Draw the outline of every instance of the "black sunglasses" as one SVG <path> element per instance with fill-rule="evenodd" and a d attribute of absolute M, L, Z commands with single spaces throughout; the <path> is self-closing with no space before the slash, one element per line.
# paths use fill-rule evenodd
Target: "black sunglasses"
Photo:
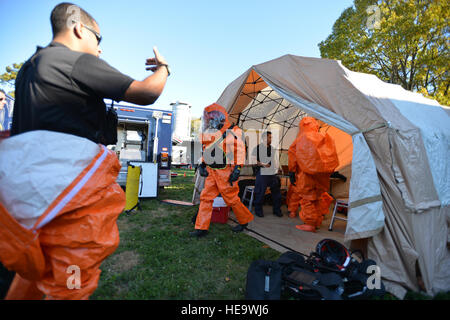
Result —
<path fill-rule="evenodd" d="M 94 30 L 91 28 L 87 26 L 83 25 L 86 29 L 92 32 L 95 36 L 97 40 L 98 44 L 99 45 L 102 39 L 102 36 Z"/>

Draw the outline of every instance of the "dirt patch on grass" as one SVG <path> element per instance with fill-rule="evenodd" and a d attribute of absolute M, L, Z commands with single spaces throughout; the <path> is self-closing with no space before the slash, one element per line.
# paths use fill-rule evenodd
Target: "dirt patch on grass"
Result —
<path fill-rule="evenodd" d="M 160 207 L 162 208 L 158 208 L 158 210 L 156 212 L 156 216 L 161 217 L 166 217 L 170 215 L 176 208 L 170 208 Z"/>
<path fill-rule="evenodd" d="M 152 224 L 148 223 L 150 224 L 146 224 L 144 225 L 139 229 L 142 230 L 144 232 L 145 232 L 152 227 Z"/>
<path fill-rule="evenodd" d="M 121 219 L 117 220 L 117 225 L 120 233 L 121 232 L 125 232 L 129 230 L 133 227 L 133 224 L 128 221 L 130 220 L 126 219 Z"/>
<path fill-rule="evenodd" d="M 165 206 L 155 209 L 149 209 L 144 211 L 144 215 L 145 214 L 149 215 L 149 217 L 154 218 L 160 218 L 169 216 L 176 208 L 174 207 L 170 207 L 170 205 L 163 205 Z"/>
<path fill-rule="evenodd" d="M 109 266 L 109 271 L 115 273 L 120 273 L 125 272 L 131 269 L 137 265 L 138 265 L 139 261 L 139 254 L 134 251 L 125 251 L 112 256 L 111 258 Z"/>

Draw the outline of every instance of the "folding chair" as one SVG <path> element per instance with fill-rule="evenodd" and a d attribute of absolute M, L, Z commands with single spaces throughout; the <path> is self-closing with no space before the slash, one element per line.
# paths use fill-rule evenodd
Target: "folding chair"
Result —
<path fill-rule="evenodd" d="M 349 207 L 348 203 L 348 199 L 336 199 L 335 202 L 335 204 L 332 216 L 329 228 L 329 231 L 332 231 L 333 226 L 335 219 L 344 220 L 342 221 L 347 221 L 347 218 L 336 216 L 337 211 L 339 207 L 343 208 L 347 208 Z"/>
<path fill-rule="evenodd" d="M 254 191 L 255 187 L 253 186 L 246 186 L 242 197 L 241 201 L 243 204 L 245 200 L 248 200 L 249 202 L 248 208 L 250 212 L 252 210 L 252 206 L 254 197 Z M 249 193 L 250 198 L 247 197 L 247 193 Z"/>

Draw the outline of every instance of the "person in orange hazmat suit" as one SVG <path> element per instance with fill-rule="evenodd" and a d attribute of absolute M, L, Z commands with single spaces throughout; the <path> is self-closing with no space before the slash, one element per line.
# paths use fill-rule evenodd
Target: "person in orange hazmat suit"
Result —
<path fill-rule="evenodd" d="M 240 200 L 238 196 L 239 191 L 238 182 L 241 168 L 245 161 L 245 147 L 242 130 L 238 127 L 230 124 L 226 110 L 221 106 L 214 103 L 204 109 L 203 119 L 202 136 L 203 153 L 202 162 L 198 169 L 201 176 L 206 177 L 205 184 L 200 196 L 200 203 L 199 208 L 195 222 L 195 230 L 189 234 L 194 237 L 203 237 L 208 233 L 212 212 L 214 199 L 220 194 L 228 206 L 232 209 L 238 220 L 239 224 L 232 229 L 235 232 L 241 232 L 254 217 L 251 213 Z"/>
<path fill-rule="evenodd" d="M 125 206 L 125 193 L 115 181 L 121 166 L 115 153 L 103 146 L 76 136 L 48 131 L 32 131 L 0 141 L 0 182 L 7 184 L 9 188 L 0 188 L 0 260 L 5 267 L 17 272 L 6 296 L 8 300 L 63 299 L 85 300 L 96 290 L 101 271 L 99 268 L 103 260 L 115 251 L 119 243 L 119 235 L 116 221 Z M 21 162 L 3 161 L 8 157 L 20 157 Z M 70 143 L 73 149 L 61 148 L 64 143 Z M 46 176 L 47 180 L 41 180 L 42 176 Z M 51 150 L 52 157 L 47 157 Z"/>
<path fill-rule="evenodd" d="M 153 104 L 161 94 L 170 73 L 168 64 L 154 46 L 154 56 L 145 61 L 146 69 L 153 72 L 142 81 L 135 80 L 112 67 L 100 57 L 101 53 L 100 42 L 102 38 L 99 24 L 88 12 L 74 4 L 63 2 L 54 7 L 50 15 L 51 28 L 53 36 L 50 44 L 44 48 L 38 47 L 17 74 L 11 136 L 0 142 L 0 264 L 17 274 L 10 287 L 9 279 L 7 299 L 28 299 L 45 297 L 49 299 L 87 299 L 94 291 L 99 280 L 101 262 L 118 247 L 119 237 L 116 221 L 125 205 L 125 194 L 116 182 L 120 167 L 116 154 L 103 147 L 117 143 L 117 118 L 113 111 L 114 107 L 107 108 L 104 99 L 129 102 L 142 105 Z"/>
<path fill-rule="evenodd" d="M 300 129 L 297 137 L 294 141 L 290 146 L 288 150 L 288 165 L 290 185 L 289 186 L 286 199 L 286 203 L 288 208 L 290 218 L 295 218 L 300 204 L 301 195 L 297 188 L 295 181 L 296 180 L 295 175 L 300 171 L 297 165 L 296 158 L 296 145 L 297 141 L 300 136 Z"/>
<path fill-rule="evenodd" d="M 296 176 L 300 171 L 300 170 L 297 164 L 296 155 L 296 146 L 299 139 L 301 131 L 299 129 L 298 135 L 296 139 L 290 146 L 288 150 L 288 166 L 290 183 L 287 194 L 286 201 L 288 208 L 290 218 L 295 218 L 297 214 L 298 209 L 300 205 L 301 196 L 301 192 L 298 191 L 296 183 Z M 321 214 L 317 223 L 316 228 L 320 227 L 322 221 L 324 216 L 328 213 L 329 206 L 334 200 L 327 192 L 323 192 L 321 196 L 320 207 Z M 299 126 L 300 128 L 300 121 Z"/>
<path fill-rule="evenodd" d="M 334 142 L 328 134 L 319 132 L 319 124 L 313 117 L 305 117 L 300 121 L 298 135 L 296 139 L 289 149 L 289 174 L 292 189 L 289 196 L 288 209 L 290 213 L 290 217 L 294 217 L 300 204 L 301 208 L 299 215 L 304 224 L 295 226 L 298 230 L 313 232 L 320 227 L 324 216 L 328 211 L 330 205 L 333 199 L 326 191 L 329 189 L 330 177 L 339 163 Z"/>

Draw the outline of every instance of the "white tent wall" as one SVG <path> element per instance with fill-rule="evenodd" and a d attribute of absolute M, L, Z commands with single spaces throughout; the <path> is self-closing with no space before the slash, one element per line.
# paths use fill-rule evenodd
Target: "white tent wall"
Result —
<path fill-rule="evenodd" d="M 369 249 L 374 257 L 386 256 L 391 260 L 399 259 L 405 262 L 403 272 L 391 273 L 392 268 L 384 268 L 387 273 L 385 277 L 391 279 L 390 290 L 398 296 L 403 296 L 405 283 L 415 284 L 416 261 L 422 276 L 427 293 L 431 295 L 450 288 L 450 253 L 447 247 L 449 230 L 447 220 L 450 215 L 450 208 L 448 204 L 450 189 L 450 168 L 448 162 L 450 158 L 450 126 L 447 108 L 440 106 L 437 102 L 406 90 L 399 86 L 385 83 L 372 75 L 360 74 L 346 70 L 348 79 L 362 92 L 363 92 L 390 124 L 387 130 L 380 129 L 377 134 L 366 133 L 366 138 L 372 150 L 381 180 L 382 193 L 386 208 L 386 226 L 384 232 L 372 238 Z M 389 242 L 398 248 L 398 255 L 376 249 Z M 379 147 L 386 143 L 390 146 L 389 151 Z M 391 166 L 385 167 L 386 162 Z M 392 235 L 387 235 L 388 230 Z M 403 277 L 404 281 L 399 281 Z"/>
<path fill-rule="evenodd" d="M 386 86 L 397 91 L 399 86 L 384 83 L 374 76 L 351 72 L 334 60 L 300 57 L 288 55 L 254 66 L 248 70 L 226 88 L 217 102 L 237 119 L 241 113 L 252 101 L 258 93 L 268 85 L 282 97 L 308 114 L 315 117 L 352 135 L 354 141 L 350 201 L 358 205 L 350 209 L 346 237 L 353 238 L 369 236 L 368 247 L 369 258 L 375 259 L 381 268 L 381 274 L 389 291 L 399 297 L 403 297 L 407 289 L 419 290 L 416 272 L 417 263 L 428 293 L 434 294 L 441 290 L 450 290 L 449 252 L 447 245 L 450 215 L 449 206 L 441 206 L 448 201 L 449 180 L 448 131 L 450 127 L 449 110 L 433 103 L 441 119 L 433 124 L 440 128 L 430 130 L 419 121 L 407 116 L 409 102 L 416 101 L 418 114 L 427 117 L 420 109 L 421 101 L 416 93 L 404 100 L 407 95 L 399 91 L 396 96 L 386 91 Z M 381 192 L 382 202 L 377 197 Z M 433 148 L 437 142 L 439 150 Z M 265 80 L 257 82 L 259 77 Z"/>
<path fill-rule="evenodd" d="M 443 107 L 430 104 L 436 101 L 419 97 L 424 99 L 423 103 L 393 99 L 390 99 L 396 107 L 401 113 L 405 117 L 412 123 L 416 124 L 420 130 L 424 146 L 426 150 L 426 154 L 437 193 L 442 206 L 450 206 L 450 168 L 443 159 L 450 159 L 450 127 L 448 127 L 448 116 Z M 426 116 L 423 116 L 425 112 Z"/>
<path fill-rule="evenodd" d="M 346 70 L 346 77 L 359 91 L 363 93 L 389 124 L 389 145 L 392 151 L 391 166 L 404 201 L 409 210 L 413 212 L 419 212 L 432 207 L 439 207 L 441 203 L 436 189 L 450 189 L 450 176 L 438 179 L 450 169 L 443 159 L 450 159 L 450 129 L 444 129 L 450 118 L 446 114 L 441 106 L 434 101 L 403 89 L 399 86 L 385 83 L 374 76 L 353 72 Z M 423 108 L 421 117 L 429 120 L 419 120 L 418 116 L 411 116 L 420 112 L 419 108 Z M 430 136 L 434 136 L 433 143 L 428 142 Z M 402 105 L 403 113 L 396 107 Z M 433 179 L 423 179 L 423 177 L 433 177 Z M 434 148 L 425 146 L 435 144 Z M 416 183 L 421 180 L 421 184 Z"/>
<path fill-rule="evenodd" d="M 414 246 L 419 253 L 418 262 L 428 293 L 433 295 L 443 291 L 448 291 L 450 286 L 450 251 L 448 245 L 448 239 L 450 211 L 450 206 L 433 208 L 421 214 L 412 214 L 412 225 L 414 237 Z M 424 232 L 424 226 L 427 226 L 428 232 Z M 434 261 L 434 264 L 430 264 L 429 261 Z M 420 234 L 420 237 L 415 236 Z"/>
<path fill-rule="evenodd" d="M 353 150 L 352 173 L 352 178 L 350 184 L 350 207 L 345 238 L 347 242 L 351 240 L 367 238 L 371 237 L 379 233 L 383 228 L 385 218 L 382 207 L 382 200 L 376 168 L 372 156 L 365 140 L 362 134 L 358 133 L 353 136 Z"/>
<path fill-rule="evenodd" d="M 422 276 L 427 293 L 433 295 L 444 290 L 448 291 L 450 287 L 450 257 L 447 245 L 448 225 L 447 219 L 450 215 L 449 207 L 432 208 L 418 214 L 413 214 L 409 212 L 394 181 L 392 173 L 384 168 L 378 171 L 380 179 L 385 217 L 385 224 L 383 230 L 375 236 L 371 237 L 368 243 L 368 256 L 375 260 L 380 267 L 382 277 L 385 281 L 388 291 L 401 298 L 405 295 L 407 288 L 415 291 L 419 290 L 416 274 L 416 262 Z"/>
<path fill-rule="evenodd" d="M 443 159 L 450 159 L 450 133 L 449 120 L 450 108 L 440 105 L 437 101 L 426 98 L 421 95 L 405 90 L 401 86 L 389 84 L 381 81 L 376 77 L 372 75 L 363 74 L 352 72 L 347 70 L 349 80 L 362 92 L 371 99 L 377 99 L 374 104 L 383 115 L 387 118 L 388 113 L 396 113 L 390 115 L 390 119 L 399 119 L 399 116 L 408 120 L 420 133 L 421 139 L 426 150 L 426 154 L 436 190 L 439 196 L 440 201 L 443 206 L 450 206 L 450 168 Z M 406 122 L 402 120 L 395 123 L 398 126 Z M 388 101 L 382 104 L 382 100 Z M 436 207 L 436 203 L 430 205 Z M 406 131 L 408 128 L 401 128 Z"/>

